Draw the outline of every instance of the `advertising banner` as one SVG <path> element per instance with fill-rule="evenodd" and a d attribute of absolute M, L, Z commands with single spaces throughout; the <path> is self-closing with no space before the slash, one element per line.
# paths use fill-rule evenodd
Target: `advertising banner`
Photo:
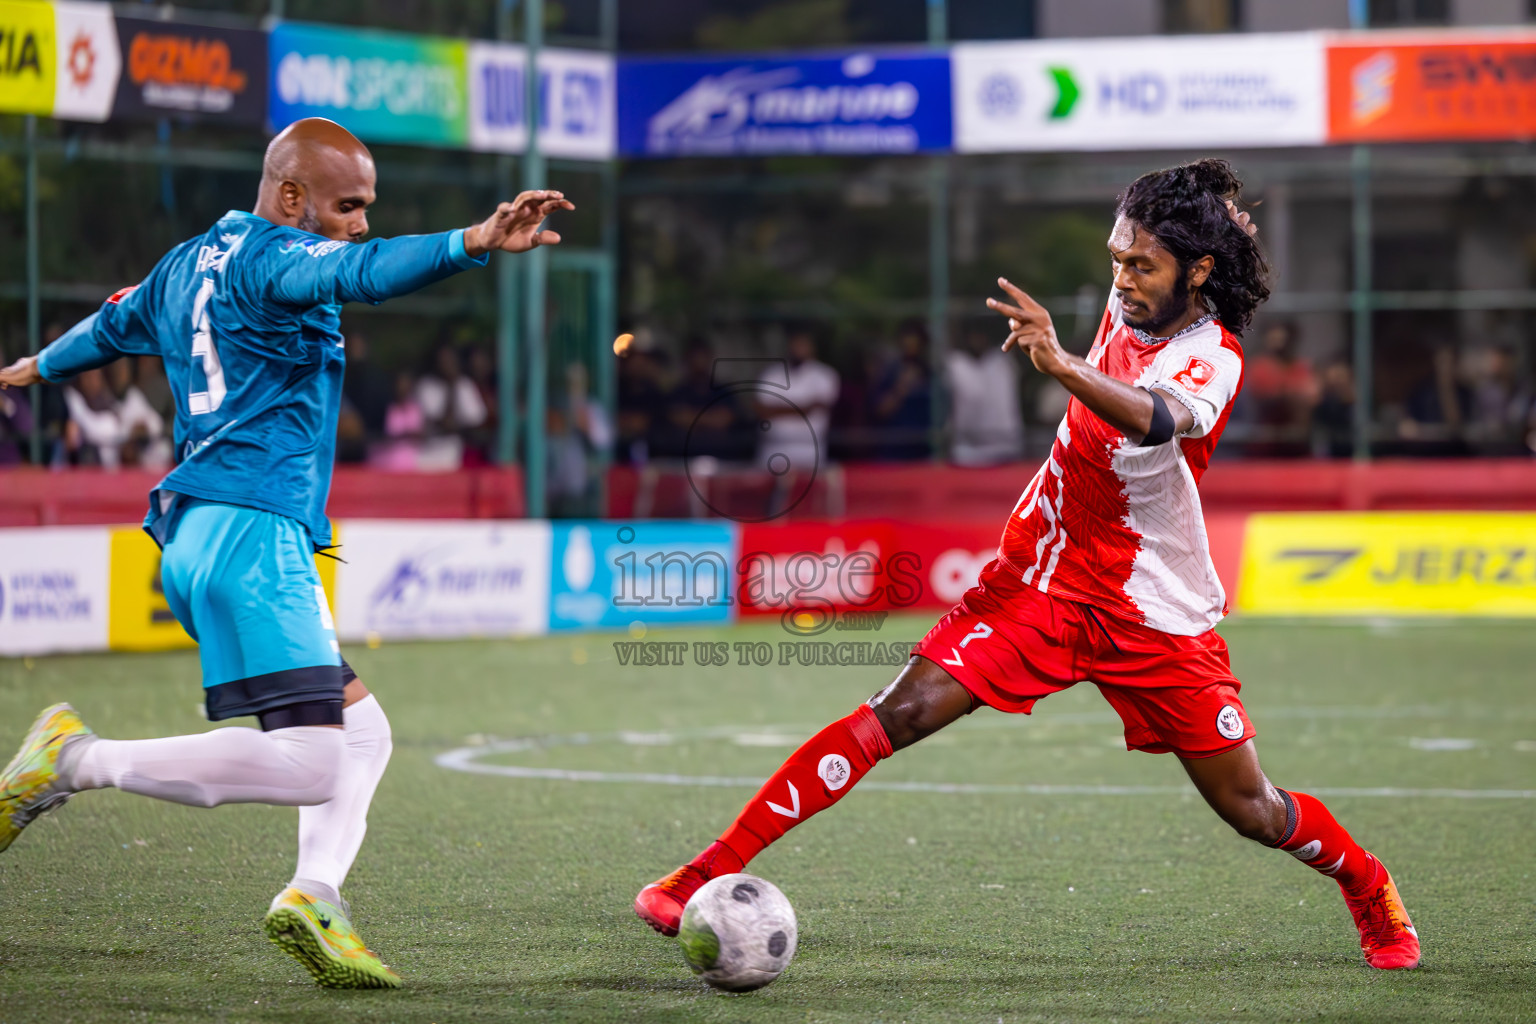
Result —
<path fill-rule="evenodd" d="M 104 567 L 109 567 L 110 610 L 105 645 L 115 650 L 134 651 L 153 651 L 196 647 L 195 643 L 175 618 L 166 600 L 161 580 L 161 550 L 139 526 L 123 526 L 102 531 L 111 538 L 109 551 L 104 549 Z M 335 559 L 316 556 L 316 566 L 334 613 L 336 585 Z M 341 530 L 333 526 L 333 532 L 339 544 Z"/>
<path fill-rule="evenodd" d="M 1208 145 L 1266 147 L 1322 144 L 1325 138 L 1324 35 L 1312 33 L 1161 37 L 1153 47 L 1143 39 L 963 43 L 954 47 L 955 149 L 961 153 L 1042 150 L 1146 150 Z"/>
<path fill-rule="evenodd" d="M 274 131 L 304 117 L 317 116 L 333 119 L 363 139 L 371 141 L 462 146 L 468 142 L 467 44 L 461 40 L 325 26 L 284 23 L 273 29 L 269 38 L 269 120 Z"/>
<path fill-rule="evenodd" d="M 549 617 L 551 631 L 625 628 L 639 622 L 646 627 L 691 623 L 725 623 L 734 619 L 733 590 L 738 531 L 732 524 L 655 521 L 554 522 Z"/>
<path fill-rule="evenodd" d="M 73 2 L 43 3 L 0 0 L 0 112 L 52 115 L 58 118 L 101 122 L 110 116 L 121 64 L 111 7 L 104 3 Z"/>
<path fill-rule="evenodd" d="M 1391 36 L 1344 37 L 1328 46 L 1329 140 L 1336 142 L 1529 139 L 1536 134 L 1536 34 L 1523 33 L 1456 39 Z"/>
<path fill-rule="evenodd" d="M 556 158 L 609 160 L 615 151 L 615 61 L 609 53 L 560 49 L 540 50 L 540 106 L 539 143 L 542 151 Z M 526 48 L 515 44 L 471 42 L 468 48 L 469 145 L 472 149 L 497 152 L 522 152 L 527 146 Z"/>
<path fill-rule="evenodd" d="M 1001 530 L 996 522 L 925 523 L 920 531 L 898 521 L 852 520 L 832 523 L 811 522 L 742 526 L 737 595 L 743 615 L 789 613 L 792 626 L 815 628 L 824 614 L 863 610 L 948 609 L 976 583 L 981 569 L 995 557 Z M 794 622 L 795 616 L 810 616 L 803 624 Z"/>
<path fill-rule="evenodd" d="M 619 149 L 624 155 L 649 156 L 787 154 L 886 154 L 947 151 L 953 139 L 949 56 L 941 52 L 880 51 L 835 55 L 771 58 L 745 56 L 727 60 L 626 59 L 619 62 Z"/>
<path fill-rule="evenodd" d="M 337 568 L 336 618 L 338 637 L 343 641 L 494 636 L 524 636 L 545 633 L 548 621 L 550 528 L 547 522 L 347 520 L 344 525 L 344 563 Z"/>
<path fill-rule="evenodd" d="M 1237 609 L 1247 614 L 1291 616 L 1447 615 L 1526 616 L 1536 614 L 1536 513 L 1279 513 L 1252 515 L 1248 523 Z"/>
<path fill-rule="evenodd" d="M 54 34 L 57 60 L 52 114 L 57 118 L 97 122 L 105 122 L 111 115 L 121 67 L 121 59 L 111 6 L 105 3 L 57 2 L 52 4 L 55 19 Z"/>
<path fill-rule="evenodd" d="M 0 655 L 26 655 L 53 652 L 99 650 L 106 646 L 108 629 L 108 529 L 99 527 L 52 527 L 3 530 L 3 566 L 0 570 Z"/>
<path fill-rule="evenodd" d="M 57 59 L 55 36 L 55 19 L 52 4 L 0 0 L 0 111 L 13 113 L 50 114 L 53 108 Z"/>
<path fill-rule="evenodd" d="M 266 33 L 257 31 L 218 28 L 120 16 L 116 22 L 123 72 L 118 82 L 114 119 L 154 119 L 171 114 L 198 115 L 235 124 L 259 126 L 265 122 L 268 72 Z"/>

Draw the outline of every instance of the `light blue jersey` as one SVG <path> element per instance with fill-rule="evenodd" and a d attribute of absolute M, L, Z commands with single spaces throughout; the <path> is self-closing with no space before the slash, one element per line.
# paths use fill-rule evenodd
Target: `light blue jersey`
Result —
<path fill-rule="evenodd" d="M 178 465 L 157 485 L 144 526 L 163 545 L 166 531 L 156 526 L 176 494 L 273 512 L 301 522 L 317 549 L 332 543 L 326 512 L 345 364 L 339 314 L 342 303 L 356 301 L 377 304 L 488 261 L 467 256 L 462 231 L 353 243 L 330 240 L 241 211 L 230 211 L 205 234 L 171 249 L 138 287 L 118 294 L 46 349 L 38 365 L 44 379 L 56 382 L 130 354 L 160 355 L 176 402 L 175 435 Z"/>

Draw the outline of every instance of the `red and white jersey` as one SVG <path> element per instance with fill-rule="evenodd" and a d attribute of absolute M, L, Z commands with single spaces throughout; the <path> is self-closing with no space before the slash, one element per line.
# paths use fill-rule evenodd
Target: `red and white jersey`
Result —
<path fill-rule="evenodd" d="M 1046 593 L 1092 605 L 1166 633 L 1195 636 L 1214 628 L 1226 611 L 1226 597 L 1212 562 L 1197 485 L 1224 428 L 1243 377 L 1242 347 L 1217 320 L 1207 320 L 1167 340 L 1144 340 L 1122 322 L 1120 303 L 1112 297 L 1087 361 L 1110 376 L 1142 388 L 1155 388 L 1185 406 L 1193 416 L 1193 427 L 1170 443 L 1142 448 L 1072 398 L 1049 457 L 1022 496 L 1007 522 L 998 557 L 1027 583 Z"/>

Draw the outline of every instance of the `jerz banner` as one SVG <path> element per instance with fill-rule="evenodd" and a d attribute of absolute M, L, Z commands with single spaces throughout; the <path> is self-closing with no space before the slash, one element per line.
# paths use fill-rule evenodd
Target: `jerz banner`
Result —
<path fill-rule="evenodd" d="M 1375 513 L 1269 513 L 1250 516 L 1246 532 L 1238 607 L 1244 614 L 1290 616 L 1456 616 L 1525 617 L 1536 615 L 1536 513 L 1445 513 L 1379 512 Z"/>
<path fill-rule="evenodd" d="M 194 116 L 257 127 L 265 122 L 267 103 L 267 34 L 259 31 L 220 28 L 130 17 L 117 17 L 117 35 L 121 48 L 123 72 L 118 83 L 114 119 L 154 119 L 171 115 Z"/>
<path fill-rule="evenodd" d="M 1536 33 L 1521 32 L 1457 38 L 1424 34 L 1339 37 L 1328 49 L 1329 135 L 1336 142 L 1529 139 L 1536 135 Z"/>
<path fill-rule="evenodd" d="M 467 43 L 463 40 L 317 25 L 282 23 L 270 32 L 268 120 L 274 132 L 301 118 L 316 116 L 335 120 L 364 140 L 463 147 L 468 144 Z"/>
<path fill-rule="evenodd" d="M 647 156 L 810 154 L 894 154 L 947 151 L 953 143 L 949 56 L 943 51 L 872 51 L 785 57 L 744 56 L 732 59 L 624 59 L 618 66 L 619 149 L 624 155 Z"/>
<path fill-rule="evenodd" d="M 1255 147 L 1318 145 L 1325 141 L 1324 36 L 1315 32 L 1208 36 L 1161 37 L 1153 47 L 1144 39 L 1122 39 L 965 43 L 954 46 L 955 149 L 961 152 L 1109 150 L 1154 150 L 1192 146 Z"/>

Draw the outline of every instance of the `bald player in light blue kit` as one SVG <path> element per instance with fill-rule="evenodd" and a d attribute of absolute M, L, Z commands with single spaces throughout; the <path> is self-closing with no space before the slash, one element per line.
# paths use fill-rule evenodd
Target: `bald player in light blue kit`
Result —
<path fill-rule="evenodd" d="M 265 932 L 327 987 L 394 988 L 401 982 L 357 936 L 339 890 L 364 837 L 368 807 L 391 753 L 391 733 L 383 710 L 343 660 L 312 556 L 332 543 L 326 511 L 345 363 L 338 314 L 346 301 L 378 303 L 488 262 L 491 250 L 520 253 L 561 239 L 539 225 L 554 211 L 575 209 L 558 191 L 525 192 L 477 225 L 439 234 L 363 242 L 375 193 L 376 171 L 367 147 L 336 123 L 316 118 L 295 122 L 270 142 L 254 212 L 230 211 L 203 235 L 173 248 L 138 286 L 123 290 L 41 353 L 0 370 L 0 388 L 56 383 L 129 354 L 162 356 L 176 403 L 175 434 L 178 464 L 152 491 L 145 528 L 163 548 L 162 581 L 171 610 L 199 645 L 209 719 L 256 716 L 261 726 L 153 740 L 113 741 L 96 736 L 67 704 L 44 710 L 0 779 L 0 851 L 32 820 L 81 790 L 111 787 L 202 808 L 247 801 L 301 807 L 296 875 L 268 909 Z"/>

